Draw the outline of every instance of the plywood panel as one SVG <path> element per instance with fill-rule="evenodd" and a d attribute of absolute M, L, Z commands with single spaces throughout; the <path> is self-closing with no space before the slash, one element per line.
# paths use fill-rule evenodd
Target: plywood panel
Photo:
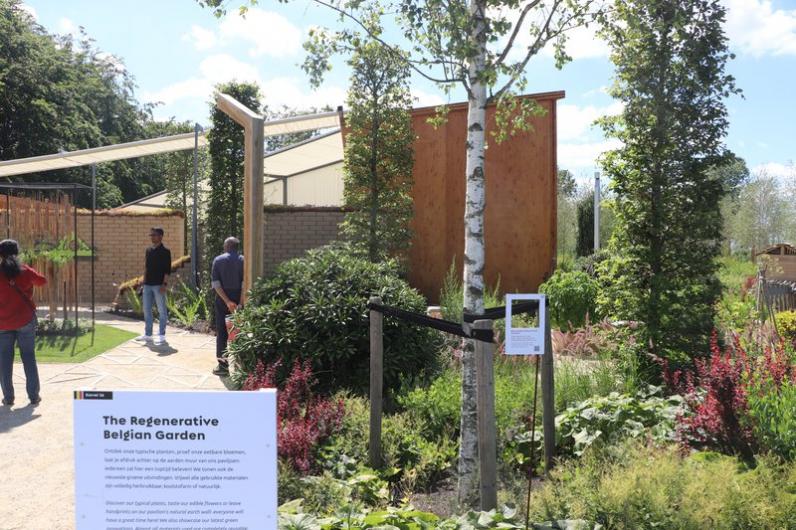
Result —
<path fill-rule="evenodd" d="M 486 156 L 487 207 L 485 216 L 486 280 L 491 287 L 499 282 L 504 292 L 534 292 L 554 269 L 556 249 L 556 137 L 555 102 L 564 96 L 563 92 L 525 96 L 534 98 L 548 111 L 544 116 L 533 119 L 533 131 L 518 134 L 499 145 L 490 138 Z M 433 108 L 417 109 L 413 112 L 413 127 L 416 134 L 413 196 L 415 212 L 412 225 L 414 233 L 410 257 L 410 283 L 426 295 L 430 301 L 437 301 L 445 274 L 454 260 L 461 276 L 464 239 L 466 104 L 451 105 L 446 124 L 435 130 L 426 120 L 435 113 Z M 488 130 L 494 130 L 494 105 L 487 110 Z"/>

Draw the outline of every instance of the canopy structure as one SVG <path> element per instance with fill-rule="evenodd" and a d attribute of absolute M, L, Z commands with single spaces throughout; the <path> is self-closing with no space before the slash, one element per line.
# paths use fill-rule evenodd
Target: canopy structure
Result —
<path fill-rule="evenodd" d="M 189 150 L 207 145 L 206 130 L 169 136 L 86 149 L 6 161 L 0 161 L 0 177 L 10 176 L 91 165 L 100 163 L 184 150 Z M 264 137 L 321 129 L 339 127 L 341 110 L 330 112 L 299 116 L 264 122 Z"/>
<path fill-rule="evenodd" d="M 74 151 L 0 162 L 0 177 L 62 169 L 71 168 L 144 156 L 193 149 L 195 145 L 195 132 L 182 134 Z M 199 146 L 204 146 L 207 142 L 205 132 L 200 132 L 199 137 Z"/>
<path fill-rule="evenodd" d="M 92 166 L 92 191 L 96 198 L 96 164 L 101 163 L 185 150 L 194 150 L 191 263 L 193 284 L 198 286 L 198 251 L 197 218 L 198 186 L 197 178 L 198 168 L 197 151 L 199 147 L 207 145 L 207 132 L 197 123 L 194 132 L 80 150 L 0 162 L 0 178 L 18 175 L 85 166 Z M 217 104 L 234 119 L 239 113 L 249 115 L 257 121 L 257 141 L 260 154 L 263 148 L 262 141 L 266 137 L 313 130 L 340 127 L 343 113 L 341 106 L 335 111 L 297 116 L 269 121 L 251 111 L 229 96 L 221 94 L 217 99 Z M 262 158 L 255 163 L 259 168 L 257 172 L 262 174 Z M 247 145 L 247 164 L 251 164 L 249 147 Z M 257 184 L 262 188 L 262 178 L 257 177 Z M 262 204 L 262 189 L 258 199 Z M 249 255 L 256 257 L 256 253 L 250 251 Z M 255 263 L 256 259 L 247 262 Z M 245 214 L 248 207 L 244 206 Z"/>
<path fill-rule="evenodd" d="M 340 129 L 336 129 L 329 132 L 279 149 L 266 154 L 264 161 L 264 174 L 272 177 L 283 177 L 302 173 L 312 169 L 339 162 L 343 159 L 343 147 Z"/>

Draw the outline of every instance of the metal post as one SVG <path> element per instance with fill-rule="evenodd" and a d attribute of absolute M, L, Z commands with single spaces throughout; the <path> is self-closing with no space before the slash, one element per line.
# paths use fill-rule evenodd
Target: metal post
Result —
<path fill-rule="evenodd" d="M 91 164 L 92 186 L 92 199 L 91 222 L 91 303 L 92 325 L 92 345 L 93 343 L 93 330 L 95 326 L 95 222 L 96 200 L 96 164 Z"/>
<path fill-rule="evenodd" d="M 286 176 L 282 177 L 283 193 L 283 206 L 287 206 L 288 204 L 288 178 L 289 177 Z"/>
<path fill-rule="evenodd" d="M 534 386 L 532 402 L 531 431 L 530 461 L 528 469 L 528 484 L 526 504 L 526 511 L 525 528 L 529 529 L 530 508 L 531 494 L 533 482 L 534 467 L 536 428 L 537 397 L 538 393 L 538 384 L 540 368 L 540 360 L 539 355 L 535 356 L 534 381 Z"/>
<path fill-rule="evenodd" d="M 493 362 L 495 347 L 494 343 L 475 340 L 476 371 L 478 443 L 480 487 L 480 507 L 484 512 L 497 508 L 497 454 L 495 404 L 495 392 Z M 476 320 L 473 325 L 474 330 L 492 330 L 492 320 Z"/>
<path fill-rule="evenodd" d="M 75 312 L 75 328 L 77 329 L 79 325 L 79 313 L 78 309 L 79 305 L 78 284 L 78 219 L 76 202 L 77 186 L 73 185 L 72 199 L 73 217 L 73 238 L 74 258 L 74 262 L 73 266 L 74 274 L 73 282 L 74 286 L 74 294 L 75 298 L 74 302 Z"/>
<path fill-rule="evenodd" d="M 381 466 L 381 436 L 383 380 L 383 314 L 371 309 L 369 313 L 370 321 L 370 418 L 369 441 L 369 461 L 371 468 L 376 469 Z M 382 301 L 380 297 L 374 296 L 369 299 L 369 304 L 381 305 Z"/>
<path fill-rule="evenodd" d="M 194 130 L 195 134 L 195 142 L 193 158 L 193 188 L 191 238 L 191 256 L 192 286 L 198 290 L 199 282 L 198 231 L 198 141 L 199 133 L 204 129 L 197 123 Z"/>
<path fill-rule="evenodd" d="M 7 235 L 7 239 L 11 239 L 10 222 L 10 189 L 7 189 L 6 196 L 6 213 Z"/>
<path fill-rule="evenodd" d="M 600 242 L 600 192 L 601 194 L 600 185 L 600 173 L 595 171 L 594 176 L 595 180 L 594 201 L 594 252 L 596 253 L 601 249 Z"/>
<path fill-rule="evenodd" d="M 544 452 L 545 466 L 545 471 L 548 476 L 552 469 L 553 463 L 555 444 L 555 413 L 554 390 L 554 364 L 551 339 L 550 318 L 549 312 L 547 304 L 545 304 L 545 346 L 542 361 L 541 383 L 542 387 L 543 419 Z"/>

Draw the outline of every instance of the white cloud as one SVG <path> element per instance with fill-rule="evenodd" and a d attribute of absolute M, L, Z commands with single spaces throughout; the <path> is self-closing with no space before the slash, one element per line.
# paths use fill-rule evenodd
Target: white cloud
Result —
<path fill-rule="evenodd" d="M 113 67 L 116 73 L 122 73 L 126 71 L 126 68 L 122 61 L 116 56 L 110 53 L 106 52 L 97 52 L 97 58 Z"/>
<path fill-rule="evenodd" d="M 751 171 L 752 175 L 764 175 L 779 178 L 796 178 L 796 166 L 794 166 L 793 162 L 786 164 L 775 162 L 770 162 L 762 164 L 753 167 Z"/>
<path fill-rule="evenodd" d="M 617 114 L 622 111 L 623 106 L 621 102 L 614 102 L 609 105 L 604 107 L 598 107 L 590 105 L 583 107 L 577 105 L 567 104 L 560 104 L 557 108 L 557 134 L 560 141 L 568 141 L 582 139 L 590 131 L 595 120 L 603 116 Z"/>
<path fill-rule="evenodd" d="M 589 27 L 583 26 L 572 29 L 566 32 L 567 42 L 564 50 L 575 60 L 590 58 L 607 57 L 609 53 L 609 46 L 596 35 L 597 25 L 592 23 Z M 546 9 L 536 8 L 525 19 L 521 28 L 514 41 L 508 56 L 509 61 L 519 61 L 524 59 L 528 49 L 535 41 L 536 36 L 531 33 L 531 29 L 541 27 L 545 20 L 548 13 Z M 489 16 L 493 18 L 503 17 L 512 24 L 512 29 L 519 19 L 522 10 L 521 6 L 513 8 L 503 7 L 497 9 L 493 8 L 488 9 Z M 496 43 L 490 46 L 491 51 L 498 53 L 502 52 L 508 41 L 511 31 Z M 550 57 L 554 55 L 554 44 L 550 42 L 541 51 L 539 55 Z"/>
<path fill-rule="evenodd" d="M 23 11 L 27 12 L 33 19 L 37 21 L 38 20 L 38 16 L 37 12 L 35 8 L 29 5 L 22 3 L 23 4 L 19 4 L 19 8 Z"/>
<path fill-rule="evenodd" d="M 622 145 L 620 141 L 615 139 L 610 139 L 606 141 L 578 143 L 562 143 L 558 145 L 558 163 L 559 167 L 572 170 L 580 168 L 590 168 L 595 166 L 598 159 L 601 154 L 607 151 L 619 148 Z"/>
<path fill-rule="evenodd" d="M 192 25 L 191 30 L 182 37 L 183 40 L 189 42 L 194 46 L 196 50 L 202 51 L 212 49 L 217 45 L 218 41 L 214 31 L 207 29 L 197 25 Z"/>
<path fill-rule="evenodd" d="M 260 83 L 265 103 L 270 107 L 277 108 L 283 105 L 293 108 L 304 109 L 312 107 L 319 108 L 327 104 L 333 108 L 345 104 L 346 91 L 344 87 L 332 85 L 323 86 L 316 90 L 308 90 L 308 83 L 299 78 L 289 77 L 276 77 Z"/>
<path fill-rule="evenodd" d="M 160 102 L 169 105 L 181 100 L 190 99 L 196 99 L 209 100 L 212 95 L 214 85 L 223 82 L 228 82 L 233 80 L 259 83 L 262 88 L 262 84 L 259 72 L 255 66 L 238 60 L 227 54 L 214 54 L 204 59 L 199 66 L 200 76 L 194 77 L 168 85 L 159 90 L 143 92 L 142 97 L 145 101 L 154 102 Z"/>
<path fill-rule="evenodd" d="M 192 78 L 174 83 L 156 91 L 146 91 L 142 92 L 142 100 L 153 103 L 159 102 L 166 105 L 170 105 L 178 101 L 186 99 L 209 99 L 213 88 L 213 83 L 207 79 L 197 78 Z"/>
<path fill-rule="evenodd" d="M 606 57 L 609 55 L 610 49 L 607 43 L 596 35 L 597 28 L 597 24 L 592 24 L 588 27 L 582 26 L 566 32 L 567 39 L 565 47 L 565 51 L 573 60 Z M 554 48 L 552 44 L 548 44 L 543 50 L 543 54 L 553 57 L 554 53 Z M 530 35 L 526 40 L 530 43 Z"/>
<path fill-rule="evenodd" d="M 768 55 L 796 55 L 796 10 L 775 9 L 770 0 L 723 0 L 728 9 L 726 28 L 732 49 L 757 57 Z"/>
<path fill-rule="evenodd" d="M 79 34 L 79 27 L 70 19 L 66 17 L 62 17 L 57 23 L 58 33 L 65 35 L 72 35 L 73 38 L 76 38 Z"/>
<path fill-rule="evenodd" d="M 346 91 L 344 87 L 329 85 L 316 90 L 310 90 L 307 82 L 298 77 L 275 77 L 266 79 L 261 76 L 257 67 L 226 54 L 214 54 L 203 60 L 198 67 L 200 75 L 168 85 L 159 90 L 144 92 L 141 97 L 147 102 L 161 102 L 167 106 L 183 100 L 197 100 L 210 101 L 215 85 L 222 82 L 237 81 L 258 83 L 264 102 L 272 108 L 278 108 L 283 105 L 293 108 L 305 109 L 312 107 L 318 108 L 327 105 L 334 107 L 344 104 Z"/>
<path fill-rule="evenodd" d="M 265 55 L 278 58 L 296 55 L 301 50 L 302 40 L 302 31 L 283 16 L 277 13 L 256 8 L 252 8 L 247 11 L 245 18 L 238 15 L 230 15 L 223 20 L 220 26 L 220 35 L 222 40 L 229 41 L 240 39 L 254 45 L 249 51 L 250 56 L 257 57 Z"/>
<path fill-rule="evenodd" d="M 248 63 L 243 62 L 228 54 L 221 53 L 209 56 L 200 62 L 199 69 L 203 77 L 215 83 L 234 80 L 239 81 L 260 82 L 260 75 L 258 69 L 254 66 Z"/>
<path fill-rule="evenodd" d="M 600 96 L 609 95 L 609 86 L 605 85 L 600 86 L 600 87 L 586 91 L 581 95 L 585 98 L 587 97 Z"/>
<path fill-rule="evenodd" d="M 445 101 L 439 94 L 434 93 L 430 93 L 418 88 L 411 88 L 411 94 L 413 101 L 413 106 L 417 107 L 434 106 L 444 105 Z"/>

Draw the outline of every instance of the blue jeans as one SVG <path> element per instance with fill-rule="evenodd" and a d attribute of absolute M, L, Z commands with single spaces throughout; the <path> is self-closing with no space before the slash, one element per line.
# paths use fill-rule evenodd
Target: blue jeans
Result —
<path fill-rule="evenodd" d="M 13 402 L 15 397 L 12 377 L 15 348 L 15 342 L 19 347 L 26 378 L 26 388 L 28 396 L 31 401 L 38 399 L 40 390 L 40 383 L 35 356 L 35 335 L 37 322 L 35 316 L 28 324 L 15 330 L 0 330 L 0 383 L 4 399 L 8 402 Z"/>
<path fill-rule="evenodd" d="M 157 305 L 159 316 L 159 335 L 165 335 L 168 318 L 165 296 L 165 294 L 160 292 L 161 285 L 143 285 L 143 310 L 145 318 L 145 336 L 152 336 L 153 328 L 153 300 Z"/>

